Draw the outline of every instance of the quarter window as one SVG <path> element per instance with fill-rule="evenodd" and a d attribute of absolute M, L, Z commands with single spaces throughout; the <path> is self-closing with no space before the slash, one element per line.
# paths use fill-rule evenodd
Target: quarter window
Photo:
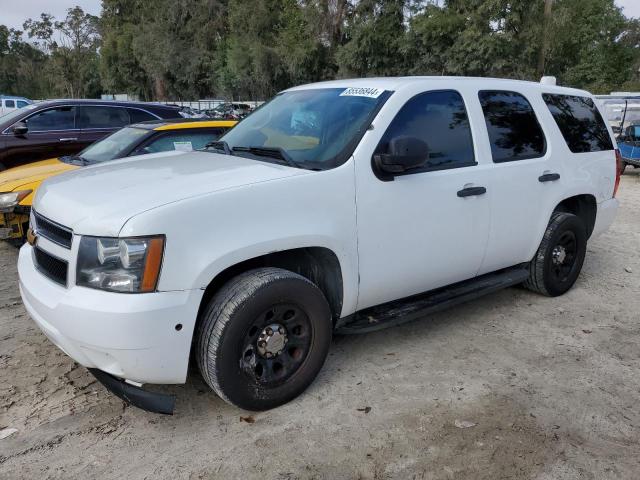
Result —
<path fill-rule="evenodd" d="M 417 138 L 423 141 L 427 144 L 429 152 L 429 160 L 425 166 L 410 173 L 415 173 L 475 165 L 472 135 L 464 102 L 460 94 L 455 91 L 425 92 L 414 97 L 405 104 L 393 120 L 380 142 L 376 150 L 376 154 L 389 154 L 389 143 L 393 138 L 407 136 Z"/>
<path fill-rule="evenodd" d="M 80 107 L 80 128 L 86 129 L 113 128 L 119 128 L 127 125 L 130 123 L 129 116 L 125 108 L 120 107 L 94 106 L 88 106 L 84 107 Z"/>
<path fill-rule="evenodd" d="M 552 94 L 543 94 L 543 98 L 555 120 L 568 146 L 573 153 L 580 153 L 613 150 L 613 145 L 605 123 L 593 100 L 587 97 Z"/>
<path fill-rule="evenodd" d="M 479 95 L 488 131 L 491 146 L 493 161 L 497 163 L 537 158 L 543 156 L 546 150 L 546 144 L 545 137 L 532 106 L 524 96 L 516 92 L 498 91 L 480 91 Z"/>
<path fill-rule="evenodd" d="M 66 106 L 48 109 L 35 114 L 25 120 L 30 132 L 46 131 L 70 130 L 75 128 L 75 107 Z"/>

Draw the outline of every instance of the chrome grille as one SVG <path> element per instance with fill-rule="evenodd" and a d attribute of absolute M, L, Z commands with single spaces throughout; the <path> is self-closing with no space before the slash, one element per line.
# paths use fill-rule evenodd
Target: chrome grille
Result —
<path fill-rule="evenodd" d="M 34 247 L 34 253 L 35 265 L 38 271 L 53 281 L 63 286 L 67 287 L 68 266 L 67 262 L 51 255 L 37 247 Z"/>
<path fill-rule="evenodd" d="M 36 224 L 34 228 L 37 234 L 65 248 L 70 249 L 72 244 L 73 234 L 72 230 L 54 222 L 44 217 L 36 212 L 33 212 Z"/>

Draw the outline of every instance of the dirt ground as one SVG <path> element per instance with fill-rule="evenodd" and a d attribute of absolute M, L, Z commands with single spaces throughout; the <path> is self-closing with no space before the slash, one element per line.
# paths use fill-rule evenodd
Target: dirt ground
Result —
<path fill-rule="evenodd" d="M 315 384 L 297 400 L 276 410 L 252 415 L 227 405 L 210 392 L 194 370 L 187 385 L 163 388 L 178 395 L 176 414 L 172 417 L 150 414 L 123 404 L 44 337 L 26 314 L 19 297 L 15 264 L 18 251 L 3 244 L 0 249 L 0 427 L 19 430 L 0 442 L 0 479 L 123 479 L 488 479 L 639 479 L 640 473 L 640 171 L 625 174 L 619 197 L 623 205 L 612 230 L 590 243 L 584 270 L 575 288 L 562 298 L 548 299 L 515 287 L 412 324 L 372 334 L 336 337 L 327 364 Z"/>

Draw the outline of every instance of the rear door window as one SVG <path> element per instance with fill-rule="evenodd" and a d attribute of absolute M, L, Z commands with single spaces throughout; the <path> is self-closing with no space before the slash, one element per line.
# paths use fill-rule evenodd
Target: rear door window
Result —
<path fill-rule="evenodd" d="M 593 100 L 587 97 L 552 94 L 543 94 L 543 98 L 556 122 L 568 146 L 573 153 L 581 153 L 613 150 L 613 145 L 605 123 Z"/>
<path fill-rule="evenodd" d="M 80 108 L 80 128 L 85 129 L 110 129 L 123 127 L 130 123 L 129 115 L 126 109 L 122 107 L 100 106 L 84 106 Z"/>
<path fill-rule="evenodd" d="M 485 119 L 491 146 L 493 161 L 498 163 L 522 160 L 542 157 L 546 151 L 546 140 L 533 108 L 527 99 L 521 93 L 505 91 L 480 91 L 479 96 Z"/>
<path fill-rule="evenodd" d="M 15 101 L 13 100 L 5 100 L 5 107 L 8 108 L 15 108 Z"/>
<path fill-rule="evenodd" d="M 389 153 L 389 143 L 393 138 L 405 136 L 417 138 L 423 141 L 427 144 L 429 152 L 429 160 L 423 168 L 410 171 L 412 173 L 462 167 L 476 165 L 475 160 L 472 135 L 464 101 L 460 94 L 455 91 L 435 91 L 420 94 L 410 99 L 400 110 L 387 129 L 376 150 L 375 154 L 384 154 Z"/>
<path fill-rule="evenodd" d="M 34 114 L 25 120 L 30 132 L 70 130 L 75 129 L 75 118 L 76 108 L 68 106 L 47 109 Z"/>

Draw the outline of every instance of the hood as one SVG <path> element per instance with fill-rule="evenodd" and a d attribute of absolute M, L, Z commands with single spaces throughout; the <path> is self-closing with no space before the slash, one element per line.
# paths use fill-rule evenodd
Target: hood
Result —
<path fill-rule="evenodd" d="M 39 182 L 45 179 L 63 172 L 77 169 L 77 166 L 66 164 L 57 159 L 49 159 L 9 169 L 0 173 L 0 192 L 9 192 L 20 189 L 20 187 Z"/>
<path fill-rule="evenodd" d="M 309 171 L 240 157 L 207 152 L 177 152 L 173 151 L 123 159 L 81 169 L 48 179 L 39 188 L 33 207 L 42 215 L 81 234 L 109 236 L 117 236 L 127 220 L 140 213 L 174 202 L 223 190 L 282 178 L 312 173 Z"/>

